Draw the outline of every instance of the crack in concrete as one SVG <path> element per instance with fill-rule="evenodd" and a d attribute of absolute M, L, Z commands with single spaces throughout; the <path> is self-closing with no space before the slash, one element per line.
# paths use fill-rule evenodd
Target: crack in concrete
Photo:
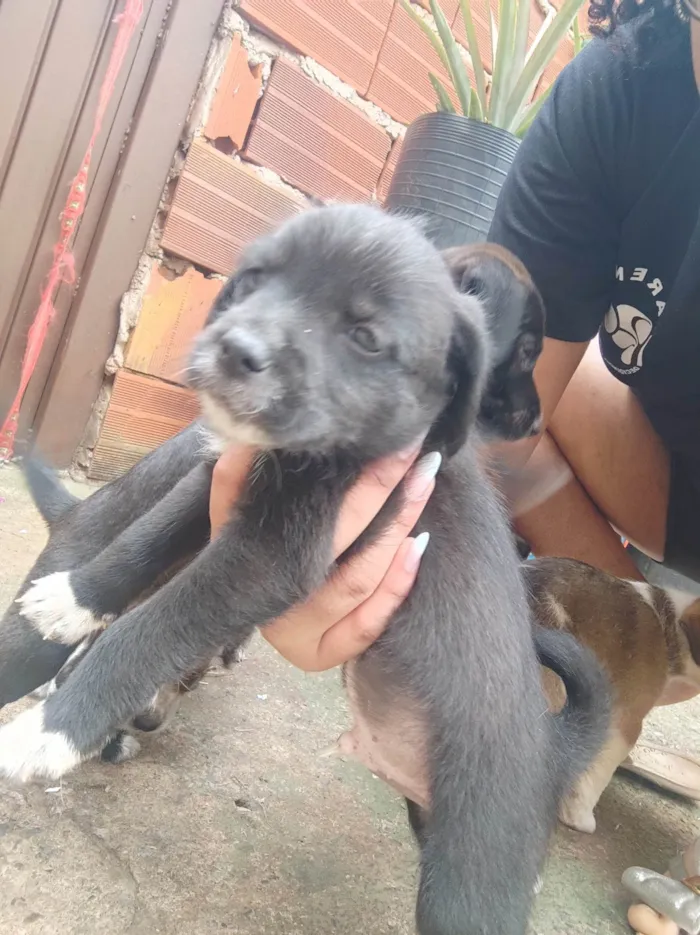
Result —
<path fill-rule="evenodd" d="M 143 907 L 140 894 L 140 885 L 127 859 L 122 856 L 117 850 L 106 842 L 88 823 L 78 818 L 75 813 L 66 813 L 62 816 L 87 838 L 95 843 L 100 851 L 120 870 L 127 885 L 132 903 L 131 910 L 131 916 L 122 931 L 124 935 L 133 930 L 135 924 Z"/>

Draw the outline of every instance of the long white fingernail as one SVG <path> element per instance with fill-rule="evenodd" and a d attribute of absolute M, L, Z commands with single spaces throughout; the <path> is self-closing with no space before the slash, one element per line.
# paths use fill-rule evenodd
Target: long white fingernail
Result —
<path fill-rule="evenodd" d="M 406 495 L 408 500 L 419 500 L 423 498 L 437 474 L 441 465 L 442 457 L 439 452 L 431 452 L 420 459 L 414 467 L 406 484 Z"/>
<path fill-rule="evenodd" d="M 418 568 L 422 558 L 428 546 L 430 539 L 430 532 L 423 532 L 413 540 L 410 548 L 406 557 L 404 566 L 406 571 L 413 574 Z"/>

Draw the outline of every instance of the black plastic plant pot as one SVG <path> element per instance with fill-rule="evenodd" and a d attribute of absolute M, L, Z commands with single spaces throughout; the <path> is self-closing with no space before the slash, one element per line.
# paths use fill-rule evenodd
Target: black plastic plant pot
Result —
<path fill-rule="evenodd" d="M 392 212 L 422 215 L 428 219 L 427 235 L 441 249 L 486 240 L 501 188 L 521 141 L 508 131 L 452 113 L 438 112 L 422 115 L 408 129 L 385 202 L 385 207 Z"/>

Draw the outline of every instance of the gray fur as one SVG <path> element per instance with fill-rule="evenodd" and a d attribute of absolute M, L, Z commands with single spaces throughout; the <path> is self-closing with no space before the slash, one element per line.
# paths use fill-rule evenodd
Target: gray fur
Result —
<path fill-rule="evenodd" d="M 35 458 L 28 461 L 24 466 L 24 475 L 32 497 L 39 509 L 43 518 L 49 527 L 53 526 L 79 503 L 79 499 L 71 494 L 58 479 L 54 471 Z"/>
<path fill-rule="evenodd" d="M 518 377 L 535 362 L 490 339 L 485 314 L 489 283 L 509 275 L 485 259 L 479 280 L 487 289 L 480 296 L 459 294 L 444 260 L 412 224 L 361 206 L 335 206 L 303 214 L 249 248 L 217 301 L 192 358 L 192 384 L 216 403 L 217 427 L 230 428 L 231 438 L 264 437 L 274 453 L 264 459 L 223 533 L 161 589 L 110 626 L 63 685 L 45 701 L 44 729 L 61 733 L 81 752 L 96 750 L 124 721 L 147 708 L 157 689 L 204 663 L 224 644 L 232 647 L 312 593 L 330 575 L 333 528 L 343 498 L 367 462 L 404 447 L 430 429 L 425 448 L 450 456 L 415 533 L 428 530 L 432 537 L 415 587 L 386 632 L 359 662 L 356 674 L 378 717 L 389 716 L 394 699 L 409 698 L 428 724 L 431 813 L 411 810 L 422 857 L 417 919 L 420 935 L 524 935 L 538 873 L 562 793 L 595 753 L 603 736 L 606 711 L 603 677 L 572 640 L 547 647 L 568 681 L 576 690 L 562 717 L 547 714 L 524 588 L 503 508 L 477 463 L 477 416 L 489 411 L 487 381 L 512 353 L 520 361 Z M 134 503 L 133 522 L 161 498 L 133 470 L 105 495 Z M 380 535 L 400 504 L 400 490 L 342 562 Z M 352 328 L 372 326 L 380 349 L 372 354 L 355 343 Z M 188 471 L 172 471 L 161 453 L 159 480 L 169 491 Z M 519 434 L 528 434 L 538 414 L 518 411 Z M 126 523 L 101 534 L 93 554 L 128 527 Z M 191 437 L 178 444 L 184 466 L 189 464 Z M 498 412 L 502 414 L 509 387 L 498 385 Z M 525 320 L 524 298 L 509 311 Z M 144 459 L 142 473 L 158 474 Z M 522 327 L 507 340 L 518 343 Z"/>
<path fill-rule="evenodd" d="M 75 569 L 84 574 L 90 562 L 153 506 L 160 502 L 173 486 L 202 461 L 203 443 L 202 427 L 195 424 L 161 446 L 141 461 L 124 476 L 97 491 L 85 500 L 74 502 L 69 508 L 70 494 L 61 495 L 62 485 L 39 464 L 30 461 L 25 471 L 31 491 L 42 513 L 49 518 L 50 540 L 19 589 L 17 597 L 25 593 L 32 581 L 55 572 Z M 26 618 L 20 615 L 18 603 L 12 602 L 0 622 L 0 708 L 19 699 L 54 677 L 69 657 L 73 647 L 45 640 Z M 96 611 L 101 612 L 100 600 L 105 583 L 91 581 L 92 592 L 84 597 L 84 606 L 91 606 L 90 598 L 97 602 Z M 54 509 L 57 503 L 64 503 L 68 508 L 62 511 Z M 128 583 L 134 598 L 139 594 Z M 208 529 L 199 546 L 208 538 Z"/>

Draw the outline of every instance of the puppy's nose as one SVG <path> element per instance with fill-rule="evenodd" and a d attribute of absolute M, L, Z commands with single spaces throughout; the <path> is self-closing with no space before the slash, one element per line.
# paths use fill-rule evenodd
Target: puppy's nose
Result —
<path fill-rule="evenodd" d="M 269 352 L 264 342 L 254 334 L 238 328 L 232 328 L 221 338 L 220 351 L 220 357 L 222 365 L 227 373 L 232 376 L 244 376 L 248 374 L 262 372 L 270 366 L 270 357 Z"/>

